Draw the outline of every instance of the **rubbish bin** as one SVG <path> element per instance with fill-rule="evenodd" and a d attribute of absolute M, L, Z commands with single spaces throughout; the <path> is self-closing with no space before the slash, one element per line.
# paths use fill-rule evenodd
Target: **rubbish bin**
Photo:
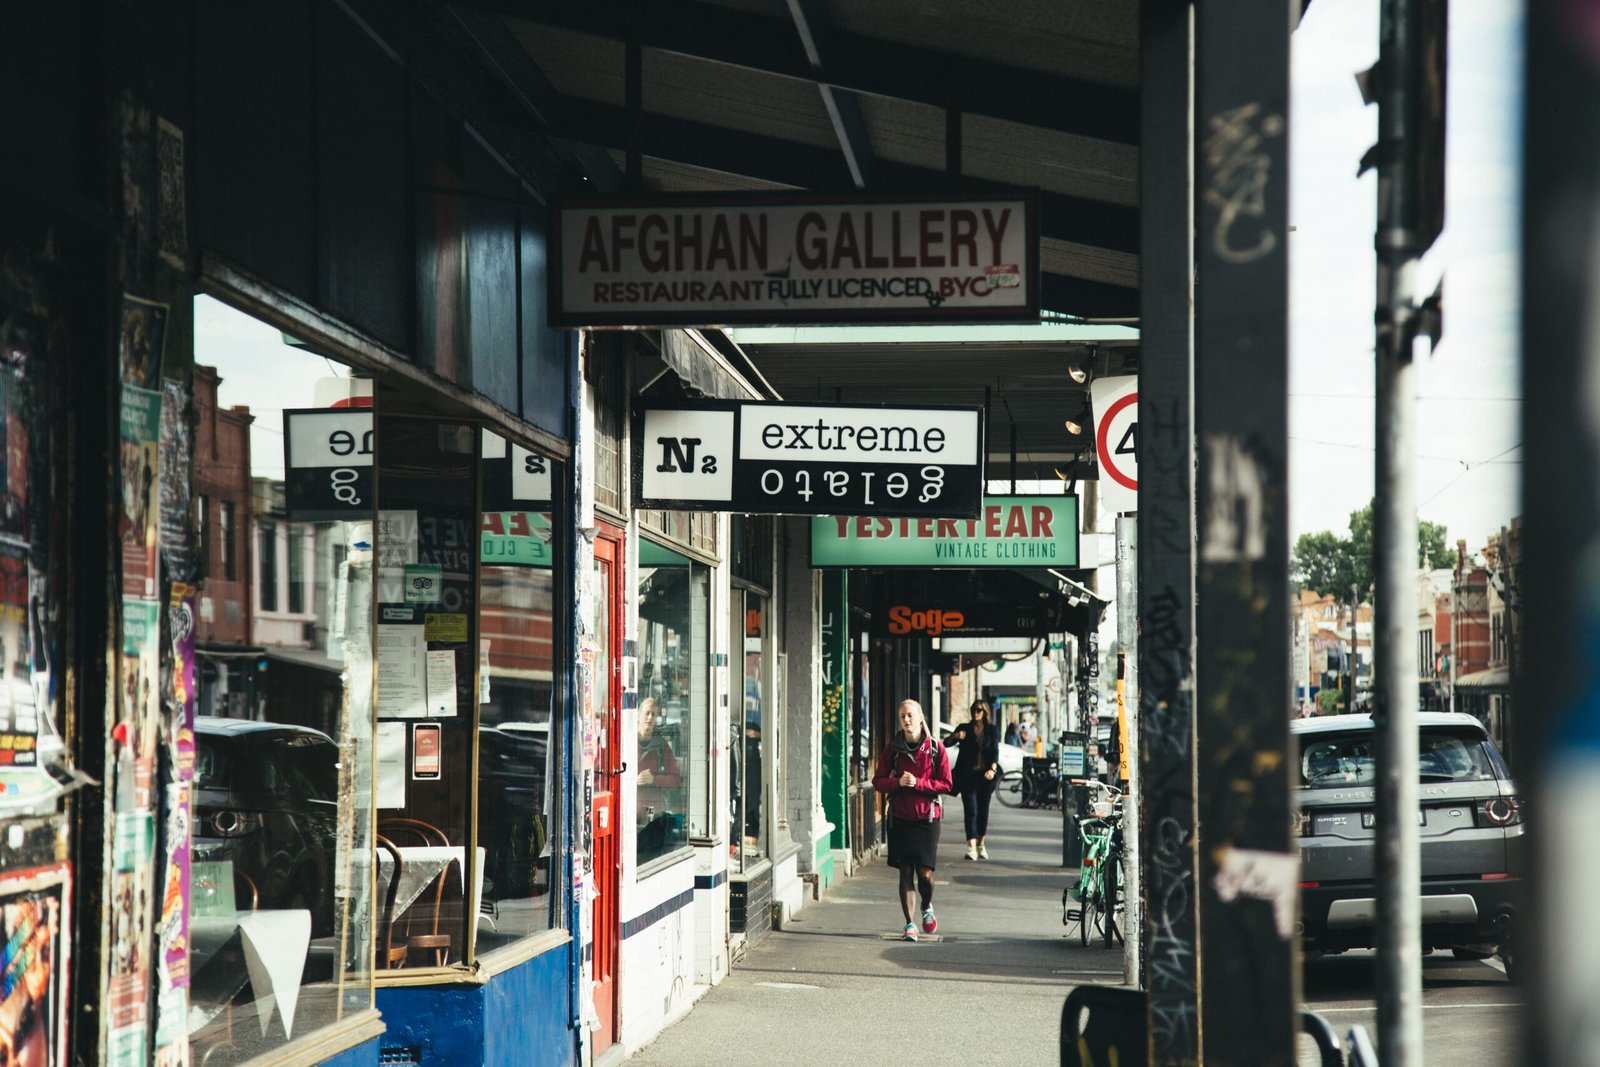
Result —
<path fill-rule="evenodd" d="M 1062 731 L 1060 736 L 1059 769 L 1060 806 L 1062 813 L 1062 866 L 1067 867 L 1079 867 L 1082 857 L 1082 842 L 1078 829 L 1079 821 L 1087 812 L 1087 787 L 1071 784 L 1072 780 L 1083 778 L 1086 768 L 1087 734 Z"/>

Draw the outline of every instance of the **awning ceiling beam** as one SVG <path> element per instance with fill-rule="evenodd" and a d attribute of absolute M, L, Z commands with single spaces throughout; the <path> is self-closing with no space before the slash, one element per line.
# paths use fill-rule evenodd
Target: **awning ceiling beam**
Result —
<path fill-rule="evenodd" d="M 858 97 L 853 93 L 819 79 L 818 88 L 855 186 L 864 190 L 872 180 L 875 158 Z M 788 0 L 789 11 L 812 69 L 820 78 L 827 65 L 826 58 L 831 52 L 832 27 L 817 0 Z"/>
<path fill-rule="evenodd" d="M 646 156 L 804 189 L 837 190 L 853 184 L 837 153 L 802 143 L 646 112 L 641 121 L 641 149 Z M 1041 236 L 1129 254 L 1137 254 L 1138 209 L 1042 190 L 1038 195 Z M 551 131 L 561 137 L 587 141 L 621 151 L 625 149 L 628 117 L 625 107 L 567 97 L 553 116 Z M 908 192 L 949 190 L 950 179 L 943 171 L 877 160 L 875 182 L 880 186 Z M 970 191 L 1017 192 L 1016 186 L 963 176 L 959 184 Z"/>
<path fill-rule="evenodd" d="M 1140 122 L 1138 92 L 931 49 L 874 39 L 830 29 L 825 69 L 814 70 L 801 42 L 775 18 L 692 0 L 654 0 L 642 5 L 620 0 L 470 0 L 461 6 L 482 8 L 510 18 L 621 42 L 635 34 L 644 47 L 785 77 L 825 83 L 839 89 L 919 103 L 1136 147 Z"/>

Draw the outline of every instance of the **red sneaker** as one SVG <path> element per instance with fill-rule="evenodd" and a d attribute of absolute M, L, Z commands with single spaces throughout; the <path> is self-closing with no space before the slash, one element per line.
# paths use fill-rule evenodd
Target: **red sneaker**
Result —
<path fill-rule="evenodd" d="M 933 909 L 930 907 L 923 910 L 921 918 L 922 920 L 922 930 L 927 933 L 934 933 L 937 929 L 938 925 L 938 921 Z"/>

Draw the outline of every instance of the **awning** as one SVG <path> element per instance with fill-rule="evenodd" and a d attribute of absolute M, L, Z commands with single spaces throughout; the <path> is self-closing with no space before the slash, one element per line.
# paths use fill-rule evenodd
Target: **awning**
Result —
<path fill-rule="evenodd" d="M 731 365 L 728 356 L 721 352 L 706 335 L 697 330 L 666 329 L 661 332 L 661 358 L 685 384 L 707 397 L 734 400 L 759 400 L 764 395 L 759 386 L 751 383 Z"/>
<path fill-rule="evenodd" d="M 1459 676 L 1454 683 L 1459 688 L 1489 690 L 1509 692 L 1511 687 L 1509 668 L 1498 667 Z"/>
<path fill-rule="evenodd" d="M 344 662 L 327 657 L 320 650 L 270 646 L 262 653 L 266 658 L 301 667 L 326 671 L 337 674 L 344 671 Z"/>

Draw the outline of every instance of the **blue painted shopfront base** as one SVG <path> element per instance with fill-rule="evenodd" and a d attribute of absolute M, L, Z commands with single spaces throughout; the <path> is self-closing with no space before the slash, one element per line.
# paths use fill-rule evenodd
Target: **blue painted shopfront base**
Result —
<path fill-rule="evenodd" d="M 575 1032 L 567 1025 L 567 952 L 553 950 L 497 975 L 481 986 L 379 987 L 375 1000 L 387 1029 L 379 1044 L 387 1062 L 462 1067 L 479 1064 L 491 1067 L 570 1067 L 577 1063 Z"/>
<path fill-rule="evenodd" d="M 375 1039 L 349 1049 L 328 1060 L 322 1061 L 322 1067 L 377 1067 L 380 1061 L 380 1040 Z"/>

